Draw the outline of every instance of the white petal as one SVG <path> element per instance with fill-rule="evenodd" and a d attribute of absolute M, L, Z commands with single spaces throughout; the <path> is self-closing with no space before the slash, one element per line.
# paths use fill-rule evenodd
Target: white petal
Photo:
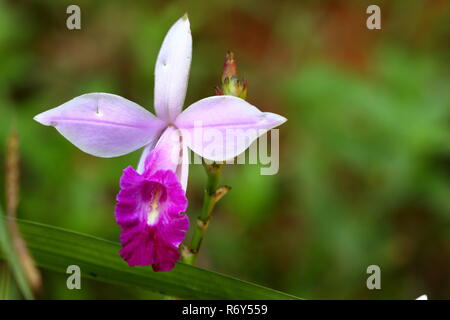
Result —
<path fill-rule="evenodd" d="M 192 39 L 189 20 L 186 14 L 176 22 L 169 30 L 164 40 L 158 55 L 155 68 L 155 78 L 154 105 L 157 116 L 168 122 L 172 122 L 181 111 L 185 99 L 192 53 Z"/>
<path fill-rule="evenodd" d="M 262 112 L 257 108 L 244 100 L 233 96 L 228 96 L 214 96 L 203 99 L 191 105 L 178 116 L 174 123 L 182 132 L 183 139 L 192 150 L 203 157 L 209 160 L 222 161 L 230 159 L 238 155 L 247 149 L 253 141 L 269 130 L 285 122 L 286 118 L 276 114 L 267 112 Z"/>
<path fill-rule="evenodd" d="M 53 126 L 68 140 L 83 151 L 92 155 L 102 157 L 114 157 L 129 153 L 157 139 L 166 124 L 148 111 L 135 103 L 117 95 L 102 93 L 89 93 L 75 98 L 57 107 L 37 115 L 34 119 L 44 125 Z"/>

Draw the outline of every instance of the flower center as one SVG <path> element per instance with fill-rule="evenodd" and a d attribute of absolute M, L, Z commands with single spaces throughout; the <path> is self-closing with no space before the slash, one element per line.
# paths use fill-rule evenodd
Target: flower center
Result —
<path fill-rule="evenodd" d="M 149 205 L 149 211 L 147 219 L 147 223 L 148 225 L 152 225 L 155 224 L 158 218 L 159 214 L 159 209 L 158 211 L 160 192 L 159 188 L 154 195 L 152 200 Z"/>

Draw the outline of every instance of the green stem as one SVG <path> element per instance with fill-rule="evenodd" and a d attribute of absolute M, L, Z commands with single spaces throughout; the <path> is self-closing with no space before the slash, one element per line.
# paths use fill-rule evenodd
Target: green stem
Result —
<path fill-rule="evenodd" d="M 192 239 L 189 248 L 183 248 L 182 255 L 183 262 L 194 265 L 205 233 L 208 228 L 210 218 L 215 205 L 220 199 L 229 189 L 229 187 L 225 187 L 217 188 L 220 180 L 221 171 L 223 164 L 212 163 L 211 165 L 204 164 L 207 175 L 207 185 L 205 190 L 202 209 L 197 219 Z"/>

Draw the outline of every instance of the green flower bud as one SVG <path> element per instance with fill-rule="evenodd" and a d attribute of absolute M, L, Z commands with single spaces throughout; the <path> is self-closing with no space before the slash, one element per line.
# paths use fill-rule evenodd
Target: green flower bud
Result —
<path fill-rule="evenodd" d="M 216 95 L 230 95 L 239 97 L 243 99 L 247 99 L 247 81 L 244 79 L 237 79 L 237 67 L 236 60 L 234 56 L 233 52 L 228 52 L 226 55 L 221 81 L 221 85 L 215 88 Z"/>

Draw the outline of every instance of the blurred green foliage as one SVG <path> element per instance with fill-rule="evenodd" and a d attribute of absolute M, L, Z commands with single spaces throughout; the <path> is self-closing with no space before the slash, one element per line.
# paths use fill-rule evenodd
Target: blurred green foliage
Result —
<path fill-rule="evenodd" d="M 81 7 L 82 30 L 70 31 L 65 27 L 66 9 L 73 1 L 1 0 L 0 6 L 0 163 L 3 167 L 6 134 L 14 124 L 20 132 L 22 163 L 20 217 L 63 227 L 118 241 L 119 230 L 114 221 L 113 212 L 121 169 L 137 163 L 140 152 L 113 159 L 94 158 L 76 149 L 53 129 L 44 127 L 32 120 L 34 115 L 84 93 L 96 91 L 119 94 L 152 110 L 154 62 L 165 33 L 174 21 L 185 12 L 189 13 L 194 43 L 193 59 L 186 105 L 214 93 L 213 88 L 219 81 L 225 52 L 232 49 L 237 57 L 240 75 L 249 79 L 249 102 L 266 111 L 278 112 L 290 120 L 280 128 L 280 172 L 273 176 L 261 176 L 257 165 L 229 165 L 224 169 L 223 182 L 234 188 L 217 206 L 199 258 L 200 266 L 259 283 L 306 298 L 391 298 L 412 299 L 425 293 L 431 298 L 450 298 L 450 146 L 449 142 L 450 98 L 450 46 L 450 3 L 443 1 L 264 1 L 149 1 L 75 1 Z M 151 293 L 87 281 L 80 292 L 67 290 L 64 275 L 45 272 L 42 298 L 158 298 Z M 194 219 L 200 207 L 205 175 L 201 165 L 191 165 L 188 191 L 190 219 Z M 368 30 L 365 26 L 367 5 L 376 3 L 382 7 L 382 30 Z M 372 264 L 380 265 L 382 271 L 381 290 L 369 291 L 366 287 L 366 267 Z"/>

